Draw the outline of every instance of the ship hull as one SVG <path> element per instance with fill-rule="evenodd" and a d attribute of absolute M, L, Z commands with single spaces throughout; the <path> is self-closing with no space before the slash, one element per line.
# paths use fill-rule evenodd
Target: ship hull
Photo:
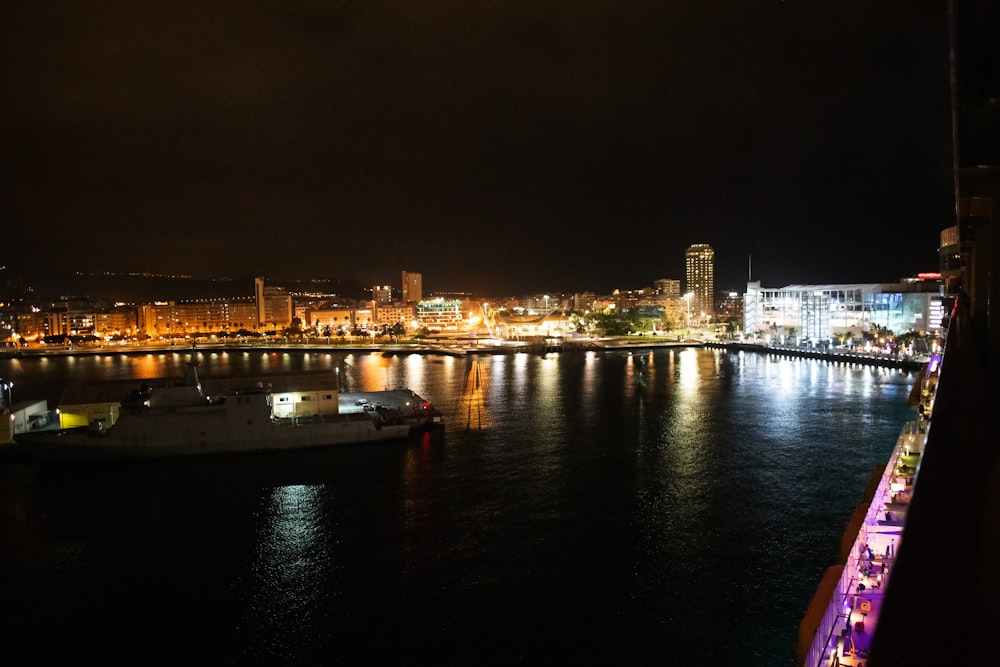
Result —
<path fill-rule="evenodd" d="M 204 392 L 193 360 L 183 382 L 153 387 L 150 382 L 128 393 L 115 409 L 100 414 L 118 414 L 117 419 L 91 419 L 89 426 L 60 430 L 41 430 L 15 434 L 14 439 L 25 454 L 44 460 L 101 459 L 139 459 L 215 455 L 290 450 L 405 439 L 411 432 L 443 425 L 443 415 L 409 389 L 348 396 L 344 410 L 334 388 L 285 387 L 279 394 L 273 393 L 271 379 L 254 383 L 248 388 L 230 388 L 219 393 Z"/>
<path fill-rule="evenodd" d="M 144 415 L 125 420 L 104 432 L 95 432 L 87 428 L 31 433 L 16 438 L 25 453 L 44 460 L 105 459 L 140 459 L 289 450 L 405 439 L 411 431 L 411 425 L 379 423 L 363 414 L 354 419 L 347 415 L 317 416 L 309 420 L 277 420 L 258 418 L 234 420 L 209 409 L 202 411 L 191 410 L 167 415 Z"/>

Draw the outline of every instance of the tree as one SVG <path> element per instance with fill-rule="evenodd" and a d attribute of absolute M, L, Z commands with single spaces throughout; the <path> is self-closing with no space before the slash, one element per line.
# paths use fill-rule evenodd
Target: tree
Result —
<path fill-rule="evenodd" d="M 627 334 L 630 328 L 630 323 L 627 317 L 624 317 L 617 313 L 601 313 L 596 316 L 596 327 L 602 335 L 609 336 L 622 336 Z"/>
<path fill-rule="evenodd" d="M 786 331 L 789 340 L 795 340 L 797 337 L 798 331 L 796 327 L 787 327 Z"/>
<path fill-rule="evenodd" d="M 863 337 L 866 341 L 873 342 L 893 336 L 893 332 L 886 327 L 873 323 L 868 331 L 863 334 Z"/>

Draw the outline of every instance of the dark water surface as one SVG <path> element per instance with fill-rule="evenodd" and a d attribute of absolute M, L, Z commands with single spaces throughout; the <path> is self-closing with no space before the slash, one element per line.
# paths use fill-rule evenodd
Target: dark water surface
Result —
<path fill-rule="evenodd" d="M 498 665 L 521 664 L 789 665 L 799 621 L 825 568 L 834 563 L 840 536 L 874 466 L 885 464 L 902 424 L 914 414 L 905 402 L 916 375 L 893 370 L 690 349 L 654 351 L 453 357 L 202 352 L 202 376 L 340 368 L 346 391 L 408 386 L 447 413 L 444 436 L 302 453 L 199 460 L 40 467 L 25 463 L 0 463 L 0 580 L 5 641 L 0 644 L 0 664 L 206 664 L 275 665 L 345 664 Z M 15 400 L 42 397 L 57 401 L 59 384 L 79 379 L 146 378 L 181 374 L 185 353 L 146 355 L 0 360 L 0 376 L 16 378 Z"/>

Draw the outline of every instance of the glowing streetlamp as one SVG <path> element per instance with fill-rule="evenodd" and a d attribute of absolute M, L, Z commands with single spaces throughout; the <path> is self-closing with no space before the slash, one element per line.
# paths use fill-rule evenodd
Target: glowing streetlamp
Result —
<path fill-rule="evenodd" d="M 690 309 L 691 301 L 694 295 L 692 291 L 687 293 L 682 296 L 685 300 L 687 305 L 687 319 L 689 326 L 690 324 L 691 313 Z"/>

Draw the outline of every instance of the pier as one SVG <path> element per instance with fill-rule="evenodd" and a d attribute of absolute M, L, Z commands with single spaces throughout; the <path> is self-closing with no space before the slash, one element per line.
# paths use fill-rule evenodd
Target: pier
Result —
<path fill-rule="evenodd" d="M 911 358 L 901 358 L 884 355 L 840 349 L 822 349 L 782 345 L 769 345 L 732 342 L 705 342 L 705 347 L 728 350 L 734 352 L 749 352 L 791 358 L 800 358 L 815 359 L 833 362 L 847 363 L 894 368 L 911 371 L 918 371 L 926 365 L 927 359 Z"/>

